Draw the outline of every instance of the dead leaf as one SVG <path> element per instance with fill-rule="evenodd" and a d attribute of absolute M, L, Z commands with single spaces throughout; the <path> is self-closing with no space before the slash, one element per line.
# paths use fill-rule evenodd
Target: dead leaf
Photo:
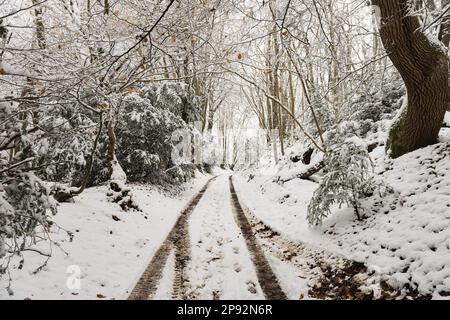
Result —
<path fill-rule="evenodd" d="M 103 110 L 107 110 L 109 108 L 109 104 L 105 101 L 104 101 L 100 103 L 100 108 Z"/>

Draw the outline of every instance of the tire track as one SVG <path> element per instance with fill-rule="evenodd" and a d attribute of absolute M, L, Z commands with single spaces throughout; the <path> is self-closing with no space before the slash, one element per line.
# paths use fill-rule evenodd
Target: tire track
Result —
<path fill-rule="evenodd" d="M 184 299 L 185 295 L 185 285 L 188 280 L 185 274 L 185 270 L 186 266 L 190 259 L 191 255 L 190 240 L 189 233 L 188 222 L 190 215 L 199 201 L 202 197 L 206 188 L 201 194 L 195 203 L 192 203 L 188 210 L 189 210 L 189 214 L 185 214 L 180 217 L 180 222 L 176 225 L 176 229 L 173 235 L 172 241 L 175 248 L 175 274 L 173 282 L 172 295 L 172 299 Z"/>
<path fill-rule="evenodd" d="M 238 225 L 242 232 L 252 260 L 256 270 L 258 281 L 266 298 L 270 300 L 285 300 L 288 298 L 280 286 L 277 278 L 257 241 L 250 224 L 241 206 L 235 190 L 231 175 L 229 179 L 230 188 L 233 211 Z"/>
<path fill-rule="evenodd" d="M 190 215 L 203 196 L 209 185 L 216 177 L 212 177 L 205 185 L 189 202 L 185 208 L 183 209 L 174 226 L 162 244 L 153 257 L 151 261 L 136 284 L 129 296 L 127 300 L 145 300 L 150 299 L 155 293 L 162 275 L 163 271 L 172 248 L 175 248 L 175 277 L 173 287 L 173 298 L 182 298 L 184 294 L 184 284 L 186 280 L 184 276 L 184 270 L 186 265 L 190 258 L 190 250 L 188 226 L 188 220 Z"/>

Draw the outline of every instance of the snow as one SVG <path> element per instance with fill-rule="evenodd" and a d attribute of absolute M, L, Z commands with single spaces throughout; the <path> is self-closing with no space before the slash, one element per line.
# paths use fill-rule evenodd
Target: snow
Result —
<path fill-rule="evenodd" d="M 444 121 L 443 121 L 445 125 L 450 126 L 450 112 L 446 112 L 444 117 Z"/>
<path fill-rule="evenodd" d="M 401 288 L 404 284 L 408 284 L 422 295 L 431 295 L 435 298 L 445 298 L 450 289 L 450 143 L 441 143 L 416 151 L 394 160 L 386 160 L 384 147 L 377 148 L 371 154 L 376 166 L 376 171 L 385 182 L 396 190 L 392 196 L 373 199 L 363 202 L 370 214 L 362 221 L 357 221 L 352 210 L 348 208 L 334 208 L 333 213 L 321 227 L 310 228 L 306 222 L 307 205 L 317 185 L 313 182 L 297 179 L 281 184 L 274 183 L 271 175 L 257 174 L 248 182 L 248 175 L 242 174 L 236 181 L 236 189 L 243 197 L 243 201 L 253 214 L 290 240 L 335 253 L 349 259 L 365 263 L 372 270 L 379 274 L 378 282 L 385 281 L 394 288 Z"/>
<path fill-rule="evenodd" d="M 0 290 L 0 299 L 125 299 L 158 248 L 172 227 L 180 211 L 193 194 L 201 188 L 210 176 L 197 173 L 198 178 L 184 187 L 176 189 L 171 192 L 146 185 L 129 185 L 143 212 L 130 211 L 125 212 L 116 204 L 107 201 L 107 187 L 88 188 L 83 194 L 75 198 L 75 202 L 60 204 L 59 213 L 52 219 L 55 223 L 51 229 L 51 239 L 59 244 L 60 248 L 53 243 L 52 257 L 39 273 L 33 275 L 33 271 L 44 263 L 46 258 L 34 252 L 24 252 L 25 263 L 22 270 L 16 269 L 20 259 L 12 259 L 11 264 L 11 288 L 15 295 L 9 296 L 7 290 Z M 48 253 L 50 249 L 47 243 L 39 243 L 34 248 Z M 0 282 L 2 288 L 8 287 L 8 277 L 4 276 Z M 78 277 L 81 281 L 78 289 L 76 285 Z M 73 233 L 73 240 L 68 236 L 67 232 Z"/>
<path fill-rule="evenodd" d="M 213 299 L 213 292 L 216 298 L 225 299 L 264 299 L 246 244 L 239 228 L 234 220 L 231 206 L 228 179 L 228 175 L 222 175 L 213 182 L 193 213 L 190 222 L 190 230 L 192 249 L 191 261 L 188 265 L 187 275 L 190 280 L 190 288 L 187 295 L 199 299 Z"/>
<path fill-rule="evenodd" d="M 116 156 L 114 154 L 114 158 L 112 161 L 112 167 L 111 180 L 117 182 L 117 183 L 122 182 L 126 182 L 127 178 L 125 173 L 121 166 L 117 160 Z"/>
<path fill-rule="evenodd" d="M 301 299 L 307 297 L 308 287 L 308 279 L 298 272 L 298 269 L 290 263 L 284 261 L 272 255 L 268 256 L 271 265 L 278 277 L 281 286 L 287 294 L 288 299 L 292 300 L 296 300 Z"/>
<path fill-rule="evenodd" d="M 152 300 L 166 300 L 171 298 L 172 296 L 173 283 L 175 278 L 175 253 L 173 248 L 167 260 L 160 283 Z"/>
<path fill-rule="evenodd" d="M 256 176 L 251 182 L 246 182 L 246 177 L 237 176 L 235 186 L 238 193 L 242 195 L 243 201 L 248 208 L 262 220 L 276 230 L 288 235 L 294 235 L 293 240 L 296 234 L 303 234 L 309 230 L 306 222 L 307 206 L 317 185 L 310 181 L 305 181 L 297 179 L 287 182 L 283 185 L 275 183 L 265 175 Z M 296 196 L 291 197 L 292 193 Z"/>

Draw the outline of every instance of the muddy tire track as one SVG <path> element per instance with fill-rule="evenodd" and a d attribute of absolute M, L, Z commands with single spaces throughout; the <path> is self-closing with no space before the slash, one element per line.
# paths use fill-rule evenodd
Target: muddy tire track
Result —
<path fill-rule="evenodd" d="M 175 273 L 173 282 L 172 293 L 172 299 L 185 299 L 185 293 L 186 283 L 188 280 L 185 274 L 185 270 L 186 266 L 190 259 L 191 255 L 188 221 L 191 213 L 203 195 L 203 192 L 195 203 L 192 203 L 188 210 L 189 213 L 181 216 L 179 222 L 176 226 L 176 229 L 173 235 L 172 241 L 175 248 Z"/>
<path fill-rule="evenodd" d="M 231 175 L 229 178 L 232 205 L 237 223 L 241 230 L 257 274 L 258 281 L 263 291 L 265 297 L 269 300 L 286 300 L 287 296 L 283 291 L 276 276 L 262 250 L 256 238 L 250 223 L 247 218 L 241 206 L 235 190 Z"/>
<path fill-rule="evenodd" d="M 175 248 L 175 276 L 173 286 L 173 291 L 172 295 L 174 299 L 183 298 L 184 294 L 185 281 L 184 272 L 185 267 L 190 258 L 190 249 L 188 225 L 189 216 L 192 212 L 203 196 L 209 185 L 216 177 L 212 177 L 205 185 L 189 202 L 185 208 L 181 212 L 174 226 L 160 247 L 156 252 L 151 261 L 136 284 L 129 296 L 127 300 L 150 300 L 156 291 L 169 256 L 172 249 Z"/>

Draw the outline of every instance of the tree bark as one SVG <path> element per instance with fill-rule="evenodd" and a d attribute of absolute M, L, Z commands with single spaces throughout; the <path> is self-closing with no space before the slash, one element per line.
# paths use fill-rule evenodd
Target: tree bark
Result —
<path fill-rule="evenodd" d="M 381 16 L 380 34 L 384 46 L 392 62 L 404 80 L 407 90 L 407 105 L 400 112 L 391 128 L 386 146 L 392 157 L 396 158 L 404 154 L 437 142 L 438 135 L 441 127 L 448 99 L 448 59 L 446 54 L 439 44 L 432 41 L 420 30 L 421 24 L 417 16 L 410 14 L 411 0 L 373 0 L 372 3 L 380 8 Z"/>
<path fill-rule="evenodd" d="M 448 52 L 450 44 L 450 18 L 446 14 L 442 19 L 439 30 L 439 36 L 438 34 L 439 39 L 444 45 Z M 443 9 L 447 8 L 450 4 L 450 0 L 442 0 L 442 7 Z M 449 92 L 449 100 L 447 104 L 447 111 L 450 111 L 450 82 L 448 88 Z"/>
<path fill-rule="evenodd" d="M 109 175 L 111 177 L 114 171 L 114 167 L 116 159 L 115 153 L 116 147 L 116 138 L 114 126 L 113 121 L 109 119 L 106 124 L 108 139 L 107 161 L 108 165 Z"/>
<path fill-rule="evenodd" d="M 78 189 L 71 192 L 71 195 L 80 195 L 85 189 L 91 177 L 93 165 L 94 161 L 95 153 L 97 149 L 98 142 L 100 138 L 102 132 L 103 122 L 102 112 L 100 112 L 99 115 L 99 126 L 97 134 L 93 144 L 92 150 L 90 156 L 88 160 L 84 177 L 80 187 Z"/>

